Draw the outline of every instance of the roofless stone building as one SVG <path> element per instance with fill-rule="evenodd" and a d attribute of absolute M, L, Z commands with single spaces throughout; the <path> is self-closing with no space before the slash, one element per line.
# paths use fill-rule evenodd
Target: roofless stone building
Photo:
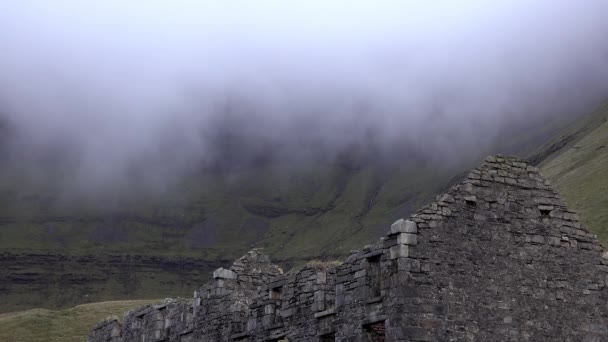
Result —
<path fill-rule="evenodd" d="M 255 249 L 235 262 L 230 268 L 215 271 L 213 281 L 195 292 L 194 300 L 169 300 L 161 305 L 149 306 L 127 313 L 122 321 L 111 319 L 98 324 L 89 336 L 89 342 L 216 341 L 563 341 L 608 342 L 608 261 L 602 259 L 602 248 L 594 236 L 581 226 L 575 213 L 567 209 L 560 197 L 541 177 L 537 169 L 516 158 L 498 156 L 487 158 L 483 165 L 471 171 L 467 178 L 409 219 L 395 222 L 386 236 L 376 243 L 354 252 L 339 266 L 309 265 L 299 270 L 285 274 Z"/>

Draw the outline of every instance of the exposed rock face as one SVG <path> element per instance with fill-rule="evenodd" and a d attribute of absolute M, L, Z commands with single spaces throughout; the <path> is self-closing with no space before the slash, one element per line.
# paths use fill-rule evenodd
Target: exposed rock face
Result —
<path fill-rule="evenodd" d="M 122 324 L 115 319 L 100 323 L 91 333 L 88 341 L 281 341 L 438 341 L 608 341 L 608 277 L 608 262 L 602 259 L 602 249 L 593 235 L 579 224 L 577 215 L 567 209 L 557 193 L 540 177 L 537 169 L 516 158 L 498 156 L 487 158 L 484 164 L 470 173 L 467 179 L 407 220 L 398 220 L 379 242 L 354 252 L 340 266 L 327 268 L 320 265 L 312 265 L 285 275 L 255 250 L 239 260 L 230 268 L 216 271 L 214 281 L 198 290 L 193 301 L 173 301 L 126 314 Z"/>

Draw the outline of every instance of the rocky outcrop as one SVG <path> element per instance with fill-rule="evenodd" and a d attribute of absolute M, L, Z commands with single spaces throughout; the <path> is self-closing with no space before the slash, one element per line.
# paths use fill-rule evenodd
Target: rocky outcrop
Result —
<path fill-rule="evenodd" d="M 483 165 L 471 171 L 466 180 L 450 189 L 409 219 L 395 222 L 385 237 L 376 243 L 353 252 L 338 266 L 312 265 L 284 274 L 256 249 L 240 259 L 229 269 L 218 269 L 214 274 L 214 281 L 198 289 L 192 301 L 172 301 L 126 314 L 122 323 L 113 318 L 98 325 L 91 333 L 89 342 L 117 341 L 446 341 L 608 341 L 608 288 L 608 262 L 601 258 L 602 250 L 594 235 L 581 226 L 575 213 L 567 209 L 560 197 L 539 174 L 537 169 L 516 158 L 498 156 L 487 158 Z"/>

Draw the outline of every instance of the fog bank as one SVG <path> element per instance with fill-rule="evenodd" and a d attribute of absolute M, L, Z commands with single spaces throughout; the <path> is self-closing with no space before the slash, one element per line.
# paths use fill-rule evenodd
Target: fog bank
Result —
<path fill-rule="evenodd" d="M 586 110 L 608 95 L 608 20 L 608 2 L 602 0 L 476 1 L 371 1 L 109 1 L 26 1 L 0 3 L 0 116 L 0 141 L 5 165 L 21 165 L 34 175 L 54 171 L 66 175 L 77 189 L 117 186 L 136 178 L 155 183 L 167 182 L 200 167 L 237 164 L 268 158 L 331 158 L 348 151 L 400 157 L 425 155 L 434 160 L 449 160 L 494 144 L 508 132 Z"/>

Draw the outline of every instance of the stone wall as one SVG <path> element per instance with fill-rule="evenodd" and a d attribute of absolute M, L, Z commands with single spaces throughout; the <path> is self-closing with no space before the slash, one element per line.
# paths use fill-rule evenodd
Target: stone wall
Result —
<path fill-rule="evenodd" d="M 102 322 L 90 333 L 89 342 L 118 341 L 350 341 L 608 341 L 608 288 L 608 262 L 601 258 L 602 250 L 595 237 L 579 224 L 577 214 L 568 210 L 558 195 L 539 174 L 537 169 L 516 158 L 498 156 L 487 158 L 483 165 L 471 171 L 467 179 L 407 220 L 398 220 L 380 241 L 353 252 L 339 266 L 311 265 L 285 274 L 255 249 L 228 268 L 214 271 L 214 281 L 200 288 L 193 301 L 168 301 L 162 305 L 150 306 L 126 314 L 122 324 L 115 319 Z"/>

